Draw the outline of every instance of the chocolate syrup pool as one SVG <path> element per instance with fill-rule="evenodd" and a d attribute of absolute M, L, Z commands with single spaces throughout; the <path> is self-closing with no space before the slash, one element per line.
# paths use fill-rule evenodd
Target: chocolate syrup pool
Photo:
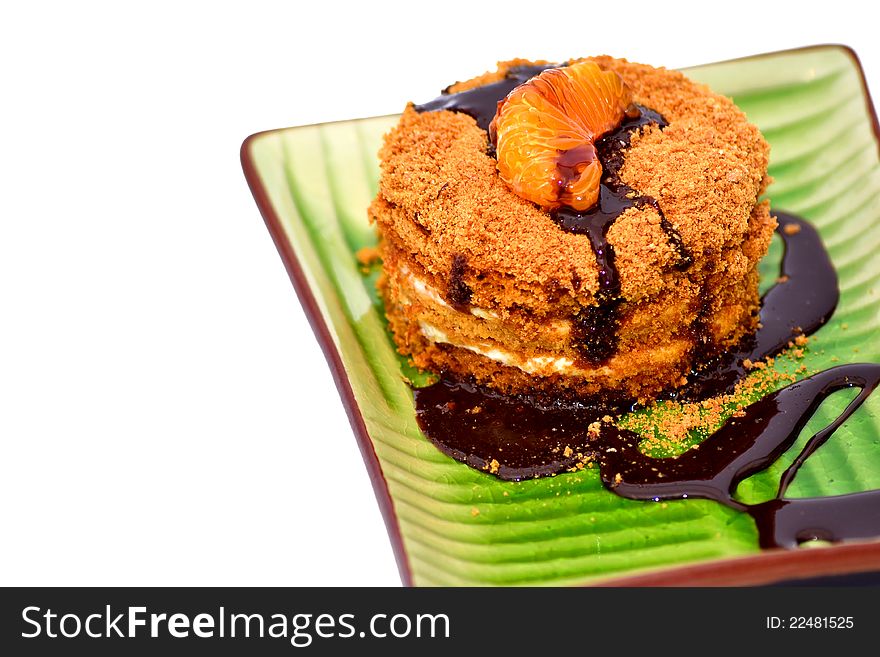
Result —
<path fill-rule="evenodd" d="M 762 547 L 792 547 L 809 540 L 837 541 L 880 536 L 880 490 L 831 497 L 786 499 L 784 495 L 800 466 L 855 412 L 880 383 L 880 364 L 849 364 L 827 370 L 768 395 L 744 409 L 698 446 L 674 458 L 654 458 L 639 450 L 640 436 L 610 423 L 625 404 L 609 407 L 590 400 L 570 400 L 524 395 L 506 396 L 466 381 L 443 378 L 433 385 L 414 391 L 417 419 L 425 435 L 445 454 L 503 479 L 515 481 L 571 471 L 587 460 L 597 461 L 604 486 L 624 498 L 653 501 L 693 497 L 713 500 L 754 517 Z M 817 233 L 808 222 L 787 213 L 775 212 L 785 249 L 778 281 L 762 298 L 760 329 L 737 349 L 724 353 L 690 374 L 686 385 L 665 395 L 667 399 L 700 400 L 730 391 L 746 372 L 746 360 L 756 362 L 780 352 L 793 339 L 816 332 L 832 315 L 839 300 L 837 274 Z M 658 210 L 664 232 L 679 256 L 678 268 L 687 269 L 692 261 L 678 234 L 665 218 L 656 200 L 626 186 L 618 175 L 632 132 L 650 123 L 665 127 L 664 118 L 646 107 L 635 107 L 618 129 L 596 144 L 604 173 L 598 204 L 584 213 L 562 208 L 551 215 L 562 230 L 588 235 L 600 272 L 598 303 L 573 318 L 576 345 L 587 360 L 598 364 L 616 352 L 616 318 L 620 285 L 612 248 L 604 238 L 612 222 L 627 208 L 646 204 Z M 840 389 L 858 387 L 860 392 L 837 418 L 812 437 L 782 476 L 775 498 L 750 506 L 734 499 L 734 491 L 741 481 L 773 464 L 792 445 L 824 399 Z M 517 86 L 549 66 L 529 66 L 510 69 L 502 81 L 443 97 L 416 107 L 418 111 L 450 110 L 469 114 L 487 132 L 498 101 Z"/>

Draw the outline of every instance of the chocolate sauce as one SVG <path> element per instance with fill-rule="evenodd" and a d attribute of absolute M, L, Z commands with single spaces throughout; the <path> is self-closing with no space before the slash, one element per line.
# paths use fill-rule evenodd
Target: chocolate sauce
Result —
<path fill-rule="evenodd" d="M 572 318 L 571 344 L 579 353 L 582 359 L 590 366 L 599 365 L 615 354 L 618 346 L 619 310 L 622 300 L 620 296 L 600 288 L 599 292 L 595 295 L 596 305 L 581 306 Z M 611 263 L 613 264 L 613 252 L 609 254 Z"/>
<path fill-rule="evenodd" d="M 832 541 L 880 536 L 880 490 L 831 497 L 787 499 L 783 497 L 799 468 L 861 405 L 880 383 L 880 365 L 863 363 L 840 366 L 822 372 L 771 394 L 747 407 L 742 417 L 733 417 L 720 429 L 694 449 L 674 458 L 653 458 L 639 451 L 637 434 L 608 427 L 601 432 L 602 440 L 596 451 L 603 483 L 617 494 L 631 499 L 652 500 L 695 497 L 711 499 L 748 514 L 756 520 L 761 547 L 794 547 L 802 542 L 818 539 Z M 783 473 L 776 496 L 768 502 L 750 505 L 734 500 L 733 495 L 740 482 L 771 465 L 794 444 L 802 430 L 824 399 L 835 392 L 848 387 L 861 387 L 860 393 L 833 422 L 811 437 L 790 467 Z"/>
<path fill-rule="evenodd" d="M 590 365 L 600 364 L 615 354 L 617 350 L 619 320 L 618 311 L 621 304 L 619 274 L 615 265 L 614 247 L 606 241 L 608 229 L 623 212 L 632 207 L 650 206 L 657 211 L 661 219 L 661 226 L 678 255 L 677 267 L 683 269 L 689 267 L 693 260 L 683 244 L 680 236 L 665 217 L 659 204 L 653 197 L 642 195 L 621 180 L 620 171 L 624 163 L 624 151 L 629 148 L 633 132 L 649 124 L 658 124 L 661 128 L 667 125 L 665 119 L 658 113 L 645 107 L 635 105 L 618 128 L 598 141 L 596 145 L 596 155 L 602 166 L 603 172 L 598 202 L 586 211 L 578 211 L 564 206 L 552 212 L 551 217 L 565 231 L 588 236 L 597 261 L 599 288 L 595 296 L 596 305 L 581 307 L 573 318 L 573 345 Z"/>
<path fill-rule="evenodd" d="M 620 179 L 620 171 L 625 161 L 625 152 L 630 146 L 633 133 L 648 125 L 655 124 L 663 128 L 668 124 L 660 114 L 646 107 L 635 105 L 617 129 L 600 139 L 595 146 L 598 159 L 602 166 L 603 171 L 598 202 L 588 210 L 579 212 L 569 207 L 562 207 L 552 212 L 551 216 L 560 227 L 569 232 L 588 235 L 596 253 L 600 271 L 600 288 L 619 287 L 619 279 L 613 264 L 613 249 L 606 248 L 605 235 L 611 224 L 626 210 L 632 207 L 653 207 L 661 217 L 661 226 L 678 254 L 678 267 L 685 268 L 693 262 L 682 242 L 681 238 L 665 217 L 659 204 L 653 197 L 642 195 Z"/>
<path fill-rule="evenodd" d="M 784 252 L 777 281 L 761 298 L 760 327 L 754 335 L 747 338 L 738 348 L 712 360 L 690 374 L 688 383 L 682 390 L 671 393 L 669 397 L 690 400 L 702 399 L 731 391 L 737 382 L 746 372 L 745 360 L 756 362 L 780 352 L 794 338 L 800 334 L 809 335 L 826 323 L 833 313 L 839 300 L 838 280 L 836 272 L 816 230 L 807 222 L 793 215 L 782 212 L 774 212 L 778 220 L 777 233 L 783 238 Z"/>
<path fill-rule="evenodd" d="M 467 310 L 471 301 L 472 293 L 472 288 L 463 280 L 467 262 L 465 257 L 460 254 L 455 254 L 452 259 L 447 289 L 447 298 L 452 306 L 460 310 Z"/>
<path fill-rule="evenodd" d="M 880 383 L 880 364 L 850 364 L 827 370 L 773 393 L 750 405 L 697 447 L 673 458 L 654 458 L 639 451 L 640 436 L 602 421 L 603 416 L 625 410 L 627 402 L 553 399 L 531 395 L 506 396 L 473 384 L 444 378 L 430 386 L 414 391 L 418 421 L 425 435 L 446 454 L 505 480 L 519 480 L 556 474 L 577 468 L 586 456 L 597 459 L 603 484 L 620 496 L 643 501 L 695 497 L 713 500 L 754 517 L 761 547 L 792 547 L 809 540 L 839 541 L 880 536 L 880 490 L 829 497 L 786 499 L 785 493 L 801 465 L 852 415 Z M 759 332 L 731 358 L 719 359 L 708 371 L 695 373 L 689 386 L 677 393 L 679 397 L 693 399 L 725 389 L 744 374 L 744 359 L 757 361 L 782 349 L 797 335 L 813 333 L 829 319 L 838 302 L 837 276 L 815 230 L 803 220 L 784 213 L 776 213 L 785 247 L 779 282 L 764 295 Z M 860 393 L 835 420 L 812 437 L 782 477 L 776 497 L 753 506 L 732 499 L 738 483 L 771 465 L 790 448 L 824 399 L 844 387 L 861 387 Z"/>
<path fill-rule="evenodd" d="M 480 128 L 488 132 L 490 124 L 496 113 L 498 102 L 504 99 L 515 88 L 547 69 L 559 67 L 566 64 L 516 66 L 509 69 L 502 80 L 464 91 L 455 93 L 444 92 L 440 97 L 426 103 L 414 106 L 416 111 L 422 112 L 446 110 L 463 113 L 473 117 Z"/>
<path fill-rule="evenodd" d="M 754 517 L 761 547 L 792 547 L 809 540 L 839 541 L 880 536 L 880 489 L 830 497 L 786 499 L 784 495 L 800 467 L 863 403 L 880 383 L 880 365 L 864 363 L 834 367 L 775 392 L 747 407 L 742 416 L 733 418 L 698 446 L 674 458 L 653 458 L 639 450 L 640 436 L 600 420 L 609 410 L 586 403 L 542 400 L 532 396 L 505 396 L 471 384 L 444 379 L 429 387 L 416 390 L 417 418 L 424 433 L 445 453 L 478 469 L 488 471 L 504 480 L 516 481 L 573 470 L 586 456 L 598 460 L 603 485 L 624 498 L 648 501 L 690 498 L 710 499 Z M 835 392 L 853 386 L 862 390 L 835 420 L 811 437 L 781 478 L 775 498 L 752 506 L 733 499 L 737 484 L 770 466 L 790 448 L 822 402 Z M 598 436 L 592 439 L 586 427 L 598 422 Z"/>
<path fill-rule="evenodd" d="M 416 402 L 416 417 L 424 433 L 444 453 L 477 469 L 489 471 L 504 480 L 520 480 L 556 474 L 576 466 L 587 450 L 592 451 L 587 438 L 586 427 L 604 414 L 601 408 L 584 403 L 540 399 L 531 395 L 506 396 L 471 383 L 442 378 L 437 383 L 414 391 Z"/>

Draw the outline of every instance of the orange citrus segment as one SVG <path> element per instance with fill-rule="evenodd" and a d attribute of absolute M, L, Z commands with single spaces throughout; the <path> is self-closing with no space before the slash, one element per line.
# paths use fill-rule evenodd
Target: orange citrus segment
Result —
<path fill-rule="evenodd" d="M 500 176 L 518 195 L 547 209 L 566 205 L 580 211 L 587 209 L 597 202 L 602 171 L 594 145 L 595 141 L 619 125 L 632 101 L 631 91 L 616 72 L 602 70 L 594 62 L 582 62 L 567 67 L 547 70 L 516 88 L 501 102 L 490 126 L 490 133 L 495 141 Z"/>

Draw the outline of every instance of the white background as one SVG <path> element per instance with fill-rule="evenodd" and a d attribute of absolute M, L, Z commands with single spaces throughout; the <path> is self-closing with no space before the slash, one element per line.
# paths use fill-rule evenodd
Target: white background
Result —
<path fill-rule="evenodd" d="M 237 151 L 246 135 L 270 128 L 399 112 L 407 100 L 430 100 L 446 85 L 492 68 L 495 61 L 516 56 L 554 60 L 602 52 L 656 65 L 678 67 L 823 42 L 845 42 L 860 54 L 871 88 L 880 90 L 880 64 L 875 11 L 865 2 L 699 2 L 690 6 L 668 0 L 504 3 L 466 2 L 346 3 L 336 2 L 277 2 L 23 3 L 0 10 L 0 514 L 0 585 L 398 585 L 399 579 L 381 516 L 331 377 L 241 173 Z"/>

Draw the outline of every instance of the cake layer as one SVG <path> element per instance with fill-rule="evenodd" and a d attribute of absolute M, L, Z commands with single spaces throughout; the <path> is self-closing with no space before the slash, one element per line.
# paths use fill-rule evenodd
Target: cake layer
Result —
<path fill-rule="evenodd" d="M 718 275 L 716 287 L 685 285 L 646 301 L 622 305 L 618 329 L 619 345 L 616 354 L 599 365 L 585 361 L 573 343 L 574 323 L 570 317 L 538 318 L 519 309 L 500 313 L 476 306 L 456 307 L 409 261 L 386 243 L 383 249 L 386 276 L 383 282 L 386 311 L 402 353 L 412 354 L 416 365 L 429 370 L 448 369 L 510 391 L 526 388 L 552 390 L 561 386 L 585 395 L 612 389 L 628 397 L 645 398 L 657 391 L 657 385 L 670 387 L 689 371 L 698 357 L 707 358 L 737 342 L 745 332 L 756 328 L 757 271 L 754 266 L 740 280 Z"/>

